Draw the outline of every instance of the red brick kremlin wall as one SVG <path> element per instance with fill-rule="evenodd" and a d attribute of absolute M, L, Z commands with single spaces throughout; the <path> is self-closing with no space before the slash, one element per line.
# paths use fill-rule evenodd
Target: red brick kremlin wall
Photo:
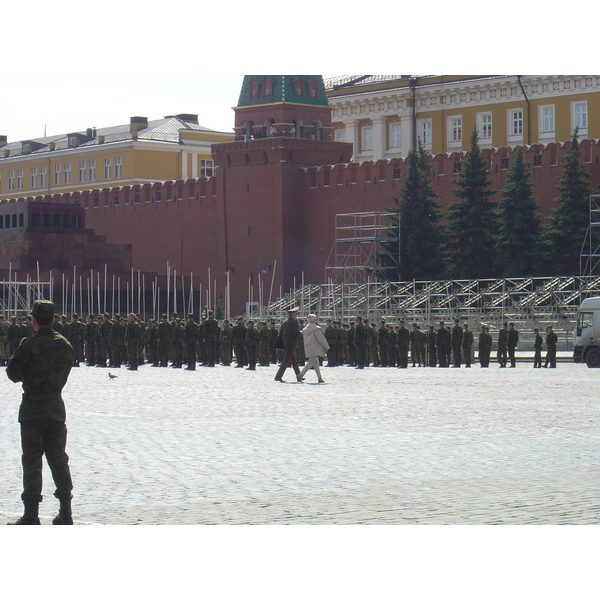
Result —
<path fill-rule="evenodd" d="M 213 145 L 213 153 L 218 169 L 213 178 L 150 184 L 36 198 L 48 201 L 77 201 L 85 208 L 85 227 L 94 230 L 110 243 L 127 243 L 133 246 L 133 268 L 165 275 L 167 262 L 178 274 L 199 276 L 204 288 L 215 281 L 218 293 L 224 289 L 227 269 L 230 274 L 232 313 L 243 313 L 251 288 L 256 302 L 259 298 L 258 282 L 261 278 L 265 303 L 273 284 L 273 299 L 304 279 L 305 283 L 325 282 L 325 267 L 335 239 L 335 214 L 389 209 L 399 193 L 408 165 L 403 159 L 349 164 L 350 144 L 289 138 L 268 138 L 248 141 Z M 550 215 L 557 195 L 557 178 L 563 173 L 562 160 L 568 148 L 568 143 L 525 148 L 535 194 L 545 219 Z M 436 155 L 432 162 L 433 185 L 442 209 L 454 200 L 455 165 L 465 155 L 458 153 Z M 599 140 L 584 140 L 581 144 L 591 190 L 597 190 L 600 183 Z M 511 155 L 511 149 L 484 150 L 493 178 L 493 188 L 498 192 L 505 188 L 508 171 L 502 159 Z"/>

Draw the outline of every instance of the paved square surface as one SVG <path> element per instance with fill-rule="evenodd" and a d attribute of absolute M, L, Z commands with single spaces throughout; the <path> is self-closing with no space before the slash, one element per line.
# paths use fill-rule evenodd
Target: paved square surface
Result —
<path fill-rule="evenodd" d="M 256 372 L 228 367 L 200 368 L 194 372 L 143 365 L 138 372 L 84 367 L 74 369 L 65 390 L 69 432 L 68 449 L 75 488 L 73 504 L 75 524 L 600 524 L 600 371 L 571 363 L 560 363 L 557 369 L 532 369 L 532 363 L 520 363 L 516 369 L 500 369 L 493 363 L 489 369 L 369 368 L 362 371 L 347 367 L 323 368 L 326 385 L 318 385 L 312 370 L 300 385 L 288 369 L 285 385 L 273 381 L 276 367 L 258 367 Z M 21 514 L 20 438 L 17 417 L 21 386 L 0 377 L 0 516 L 7 521 Z M 44 465 L 44 501 L 39 509 L 43 524 L 49 524 L 57 509 L 50 472 Z M 108 371 L 119 376 L 110 381 Z"/>

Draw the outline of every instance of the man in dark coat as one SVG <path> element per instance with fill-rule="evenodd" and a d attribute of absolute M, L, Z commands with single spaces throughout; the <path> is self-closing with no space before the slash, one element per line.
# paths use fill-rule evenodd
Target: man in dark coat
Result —
<path fill-rule="evenodd" d="M 553 330 L 553 326 L 548 326 L 546 329 L 546 339 L 547 351 L 544 368 L 556 368 L 556 349 L 558 340 L 557 335 Z"/>
<path fill-rule="evenodd" d="M 511 363 L 510 365 L 511 369 L 516 367 L 516 362 L 515 351 L 518 344 L 519 335 L 517 330 L 515 328 L 514 323 L 510 322 L 508 327 L 507 344 L 508 355 Z"/>
<path fill-rule="evenodd" d="M 461 353 L 463 338 L 464 333 L 462 327 L 460 326 L 459 319 L 455 317 L 454 321 L 454 325 L 451 331 L 451 340 L 453 355 L 454 368 L 460 368 L 461 364 Z"/>
<path fill-rule="evenodd" d="M 367 328 L 363 322 L 361 317 L 356 317 L 356 324 L 354 330 L 354 339 L 356 362 L 356 369 L 364 369 L 366 361 L 366 355 L 369 338 Z"/>
<path fill-rule="evenodd" d="M 448 352 L 451 347 L 451 333 L 445 326 L 444 322 L 440 320 L 440 326 L 437 332 L 437 338 L 436 343 L 438 355 L 439 366 L 444 368 L 449 367 Z"/>
<path fill-rule="evenodd" d="M 534 363 L 533 368 L 541 368 L 542 366 L 541 352 L 542 348 L 543 339 L 539 332 L 539 328 L 534 328 L 535 339 L 534 342 Z"/>
<path fill-rule="evenodd" d="M 24 514 L 13 524 L 26 525 L 39 525 L 39 504 L 42 500 L 42 458 L 45 453 L 56 488 L 55 496 L 60 502 L 59 512 L 52 522 L 56 525 L 72 525 L 71 501 L 73 486 L 68 462 L 69 458 L 65 451 L 67 434 L 65 405 L 61 393 L 70 373 L 74 360 L 74 353 L 71 344 L 60 334 L 52 329 L 55 305 L 46 300 L 37 300 L 32 309 L 32 324 L 35 334 L 30 338 L 24 338 L 9 361 L 6 372 L 10 380 L 16 383 L 21 382 L 23 387 L 23 395 L 19 413 L 21 432 L 23 476 L 23 492 L 21 496 L 25 509 Z"/>
<path fill-rule="evenodd" d="M 280 337 L 284 352 L 284 357 L 275 377 L 275 381 L 283 382 L 283 375 L 287 367 L 291 365 L 296 375 L 297 380 L 301 383 L 302 379 L 300 374 L 300 370 L 296 361 L 294 354 L 300 335 L 300 328 L 297 319 L 298 306 L 288 310 L 288 320 L 283 323 L 280 332 Z"/>
<path fill-rule="evenodd" d="M 502 328 L 499 333 L 498 339 L 498 343 L 497 358 L 501 368 L 505 368 L 507 361 L 507 354 L 508 334 L 507 323 L 504 323 Z"/>
<path fill-rule="evenodd" d="M 204 334 L 204 341 L 206 348 L 206 363 L 208 367 L 214 367 L 218 356 L 218 348 L 220 333 L 218 324 L 214 317 L 213 311 L 208 311 L 208 318 L 205 322 L 203 336 Z"/>

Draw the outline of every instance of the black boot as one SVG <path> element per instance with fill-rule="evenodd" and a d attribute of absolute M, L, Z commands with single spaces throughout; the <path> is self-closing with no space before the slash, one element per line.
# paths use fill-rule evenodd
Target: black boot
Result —
<path fill-rule="evenodd" d="M 70 498 L 66 499 L 60 499 L 60 505 L 59 512 L 52 522 L 53 525 L 73 525 L 72 513 L 71 508 L 71 499 Z"/>
<path fill-rule="evenodd" d="M 24 512 L 23 516 L 13 523 L 7 523 L 10 525 L 41 525 L 38 514 L 39 510 L 39 502 L 35 501 L 24 501 Z"/>

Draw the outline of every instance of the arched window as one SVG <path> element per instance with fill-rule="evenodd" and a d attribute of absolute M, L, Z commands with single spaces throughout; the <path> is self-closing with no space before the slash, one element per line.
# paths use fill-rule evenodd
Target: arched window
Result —
<path fill-rule="evenodd" d="M 313 139 L 317 140 L 321 140 L 322 125 L 321 121 L 317 120 L 315 120 L 312 125 L 313 127 Z"/>
<path fill-rule="evenodd" d="M 291 121 L 294 127 L 292 131 L 292 136 L 297 138 L 301 138 L 301 129 L 303 124 L 301 119 L 299 118 L 295 118 Z"/>
<path fill-rule="evenodd" d="M 264 122 L 265 136 L 268 137 L 272 137 L 276 135 L 276 131 L 274 125 L 275 122 L 273 118 L 267 118 Z"/>
<path fill-rule="evenodd" d="M 244 123 L 243 128 L 243 134 L 245 139 L 248 140 L 253 138 L 253 133 L 254 125 L 253 121 L 248 120 Z"/>

